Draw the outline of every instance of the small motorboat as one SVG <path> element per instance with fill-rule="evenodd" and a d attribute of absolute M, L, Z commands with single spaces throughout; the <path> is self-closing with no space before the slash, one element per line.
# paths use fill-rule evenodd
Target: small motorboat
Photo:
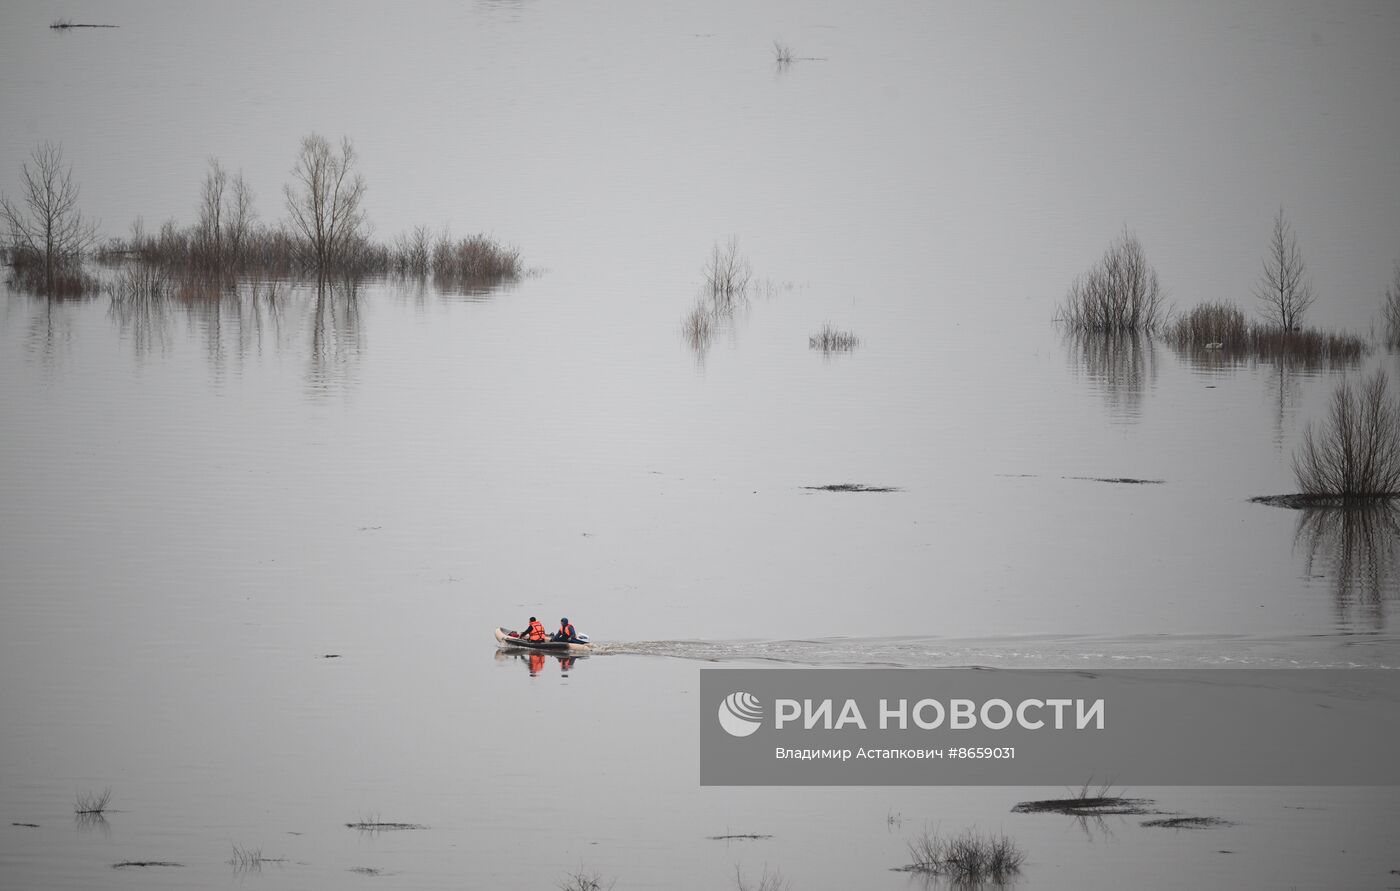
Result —
<path fill-rule="evenodd" d="M 495 637 L 500 647 L 510 647 L 556 653 L 589 652 L 593 649 L 587 635 L 579 634 L 574 642 L 552 641 L 547 639 L 542 641 L 533 641 L 523 636 L 520 632 L 499 626 L 495 631 Z"/>

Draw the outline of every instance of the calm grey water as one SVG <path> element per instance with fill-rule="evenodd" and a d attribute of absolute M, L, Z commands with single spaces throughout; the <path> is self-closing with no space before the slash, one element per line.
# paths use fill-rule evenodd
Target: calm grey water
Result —
<path fill-rule="evenodd" d="M 377 235 L 388 239 L 418 223 L 517 244 L 533 273 L 511 287 L 470 298 L 392 279 L 329 295 L 290 282 L 279 304 L 170 302 L 133 317 L 104 298 L 54 304 L 5 290 L 0 307 L 0 886 L 21 888 L 340 887 L 373 879 L 401 887 L 555 887 L 567 871 L 597 870 L 621 887 L 732 887 L 736 863 L 755 881 L 767 863 L 800 888 L 907 887 L 905 841 L 925 825 L 1003 827 L 1031 853 L 1022 883 L 1035 887 L 1375 887 L 1385 885 L 1400 802 L 1394 790 L 1142 790 L 1172 809 L 1234 819 L 1230 828 L 1191 834 L 1008 813 L 1038 789 L 699 790 L 694 697 L 701 665 L 771 659 L 822 666 L 1399 666 L 1395 527 L 1368 529 L 1246 502 L 1293 489 L 1289 455 L 1344 372 L 1179 356 L 1166 346 L 1067 339 L 1049 322 L 1066 287 L 1126 225 L 1137 232 L 1178 306 L 1229 298 L 1247 307 L 1275 210 L 1286 207 L 1320 293 L 1312 321 L 1369 336 L 1400 244 L 1398 10 L 1391 4 L 947 8 L 919 5 L 511 3 L 170 8 L 159 4 L 9 5 L 0 11 L 0 189 L 14 195 L 20 164 L 39 140 L 59 141 L 105 234 L 192 220 L 207 157 L 245 172 L 264 222 L 276 222 L 298 140 L 312 130 L 356 140 Z M 763 287 L 708 349 L 698 354 L 679 333 L 712 245 L 735 235 Z M 605 645 L 567 670 L 492 655 L 492 627 L 566 614 Z M 116 810 L 102 826 L 73 823 L 73 798 L 110 785 Z M 824 357 L 807 343 L 826 320 L 861 336 L 854 353 Z M 286 859 L 249 874 L 227 865 L 233 843 Z M 373 815 L 429 828 L 367 835 L 343 825 Z M 848 481 L 900 490 L 851 495 L 804 488 Z M 119 29 L 49 31 L 57 16 Z M 772 39 L 808 58 L 777 70 Z M 113 870 L 123 860 L 172 860 L 182 867 Z M 1400 367 L 1379 348 L 1355 370 Z M 761 842 L 707 841 L 732 833 L 773 834 Z"/>

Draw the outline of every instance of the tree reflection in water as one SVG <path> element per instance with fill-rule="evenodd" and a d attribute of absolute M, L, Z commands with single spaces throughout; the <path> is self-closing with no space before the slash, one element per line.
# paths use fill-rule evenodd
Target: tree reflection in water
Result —
<path fill-rule="evenodd" d="M 1134 422 L 1140 419 L 1142 405 L 1146 392 L 1156 386 L 1158 364 L 1152 335 L 1130 332 L 1100 332 L 1068 329 L 1063 336 L 1071 361 L 1077 372 L 1086 377 L 1103 398 L 1115 420 Z"/>
<path fill-rule="evenodd" d="M 1375 629 L 1384 628 L 1386 619 L 1385 604 L 1396 595 L 1395 569 L 1400 555 L 1400 506 L 1388 498 L 1354 505 L 1307 508 L 1301 511 L 1295 535 L 1295 549 L 1304 552 L 1306 576 L 1330 582 L 1339 623 L 1358 622 Z"/>

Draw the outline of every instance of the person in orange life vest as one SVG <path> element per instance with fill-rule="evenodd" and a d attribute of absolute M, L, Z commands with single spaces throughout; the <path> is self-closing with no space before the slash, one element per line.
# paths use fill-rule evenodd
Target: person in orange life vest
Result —
<path fill-rule="evenodd" d="M 548 660 L 544 653 L 534 652 L 529 655 L 529 672 L 532 677 L 538 676 L 544 669 Z"/>
<path fill-rule="evenodd" d="M 575 627 L 569 621 L 567 617 L 561 618 L 561 627 L 551 638 L 552 641 L 559 642 L 575 642 L 577 639 Z"/>
<path fill-rule="evenodd" d="M 547 639 L 548 635 L 545 627 L 535 616 L 531 616 L 526 631 L 522 636 L 531 641 L 543 641 Z"/>

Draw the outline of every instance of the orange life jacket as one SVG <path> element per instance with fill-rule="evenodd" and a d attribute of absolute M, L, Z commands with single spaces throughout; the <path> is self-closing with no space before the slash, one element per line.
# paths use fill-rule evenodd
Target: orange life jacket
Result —
<path fill-rule="evenodd" d="M 576 637 L 575 628 L 571 623 L 561 624 L 560 630 L 558 633 L 561 639 L 566 640 L 571 640 Z"/>
<path fill-rule="evenodd" d="M 534 641 L 544 641 L 548 636 L 545 626 L 537 620 L 529 623 L 527 634 L 528 639 Z"/>

